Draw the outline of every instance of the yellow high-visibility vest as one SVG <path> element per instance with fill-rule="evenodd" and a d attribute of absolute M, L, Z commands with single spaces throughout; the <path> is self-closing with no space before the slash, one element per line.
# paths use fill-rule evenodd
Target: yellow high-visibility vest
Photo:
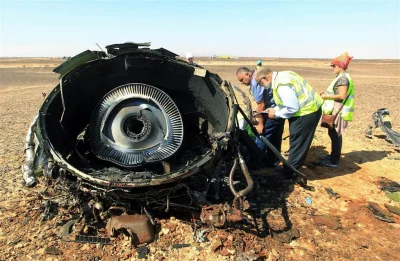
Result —
<path fill-rule="evenodd" d="M 331 83 L 328 87 L 326 91 L 326 94 L 330 95 L 334 95 L 334 87 L 337 81 L 343 76 L 344 76 L 348 79 L 349 83 L 348 89 L 347 92 L 346 97 L 348 97 L 340 113 L 341 118 L 347 121 L 352 121 L 353 119 L 354 107 L 354 83 L 351 77 L 348 73 L 342 73 L 344 74 L 339 74 Z M 322 109 L 324 114 L 331 115 L 334 110 L 334 106 L 335 102 L 334 100 L 325 100 L 323 104 Z"/>
<path fill-rule="evenodd" d="M 297 98 L 299 102 L 300 108 L 293 116 L 302 116 L 310 114 L 316 111 L 322 106 L 323 100 L 320 96 L 312 87 L 309 83 L 299 75 L 294 72 L 290 71 L 281 71 L 276 74 L 272 88 L 273 92 L 273 97 L 274 101 L 277 106 L 282 106 L 283 104 L 278 94 L 278 88 L 281 86 L 290 86 L 295 90 Z"/>

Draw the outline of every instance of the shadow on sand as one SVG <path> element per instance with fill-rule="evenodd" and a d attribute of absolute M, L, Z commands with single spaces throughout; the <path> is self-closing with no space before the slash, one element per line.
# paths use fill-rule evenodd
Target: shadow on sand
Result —
<path fill-rule="evenodd" d="M 308 155 L 308 160 L 306 166 L 308 168 L 303 171 L 309 178 L 309 180 L 319 180 L 324 179 L 351 174 L 352 174 L 361 169 L 359 165 L 364 163 L 378 161 L 388 156 L 391 151 L 368 151 L 364 150 L 358 151 L 353 151 L 348 153 L 342 154 L 338 169 L 329 168 L 327 167 L 315 166 L 311 163 L 319 160 L 324 157 L 328 155 L 327 150 L 325 146 L 315 146 L 310 148 Z"/>

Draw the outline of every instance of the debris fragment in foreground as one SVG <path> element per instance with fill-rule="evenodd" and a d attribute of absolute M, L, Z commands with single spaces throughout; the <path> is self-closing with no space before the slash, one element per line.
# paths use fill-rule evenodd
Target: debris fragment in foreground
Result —
<path fill-rule="evenodd" d="M 392 213 L 400 216 L 400 207 L 393 206 L 388 204 L 385 204 L 386 209 L 390 212 Z"/>
<path fill-rule="evenodd" d="M 382 221 L 390 223 L 394 223 L 394 221 L 390 215 L 389 213 L 385 213 L 385 212 L 377 203 L 373 202 L 368 202 L 367 208 L 372 211 L 373 215 L 378 219 Z"/>
<path fill-rule="evenodd" d="M 136 251 L 138 255 L 139 260 L 140 259 L 142 259 L 146 258 L 149 253 L 150 252 L 148 247 L 144 246 L 141 246 L 137 248 Z"/>
<path fill-rule="evenodd" d="M 290 230 L 279 233 L 277 232 L 272 232 L 272 237 L 277 240 L 281 243 L 288 243 L 293 242 L 291 241 L 300 237 L 300 233 L 299 229 L 295 228 L 291 228 Z"/>
<path fill-rule="evenodd" d="M 72 219 L 67 222 L 67 223 L 63 225 L 59 233 L 58 234 L 58 235 L 62 240 L 71 233 L 72 226 L 75 224 L 78 219 Z"/>
<path fill-rule="evenodd" d="M 112 216 L 109 220 L 106 227 L 107 233 L 111 236 L 115 236 L 117 231 L 121 229 L 125 229 L 129 233 L 131 237 L 132 243 L 135 246 L 145 243 L 151 243 L 154 239 L 154 228 L 150 220 L 147 216 L 135 214 L 135 215 Z"/>
<path fill-rule="evenodd" d="M 173 244 L 172 247 L 174 249 L 184 248 L 192 246 L 189 244 Z"/>
<path fill-rule="evenodd" d="M 332 197 L 336 199 L 340 198 L 340 195 L 339 194 L 335 192 L 329 187 L 330 188 L 325 188 L 326 191 L 329 195 L 329 197 L 333 198 Z"/>
<path fill-rule="evenodd" d="M 393 130 L 389 110 L 385 108 L 381 108 L 376 111 L 372 114 L 372 121 L 365 135 L 369 138 L 372 138 L 372 130 L 375 128 L 380 127 L 383 132 L 384 132 L 386 136 L 385 139 L 390 142 L 396 146 L 396 150 L 400 150 L 400 133 Z"/>
<path fill-rule="evenodd" d="M 81 243 L 101 244 L 106 244 L 106 245 L 110 244 L 111 241 L 110 238 L 104 237 L 92 236 L 80 235 L 76 235 L 75 238 L 74 242 Z"/>

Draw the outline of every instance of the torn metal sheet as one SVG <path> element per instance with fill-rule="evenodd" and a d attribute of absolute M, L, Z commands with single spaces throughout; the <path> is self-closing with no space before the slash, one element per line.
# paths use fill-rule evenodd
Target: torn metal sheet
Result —
<path fill-rule="evenodd" d="M 378 128 L 379 127 L 384 132 L 386 136 L 386 140 L 390 142 L 396 146 L 397 150 L 399 150 L 400 148 L 400 133 L 393 130 L 392 127 L 392 123 L 389 110 L 385 108 L 381 108 L 376 111 L 372 114 L 372 122 L 369 126 L 368 130 L 366 131 L 366 135 L 368 138 L 372 138 L 372 132 L 374 128 Z"/>
<path fill-rule="evenodd" d="M 115 236 L 117 231 L 121 229 L 125 229 L 131 236 L 132 244 L 136 246 L 145 243 L 151 243 L 154 239 L 154 228 L 150 220 L 147 216 L 139 215 L 130 215 L 114 216 L 110 218 L 108 222 L 106 227 L 107 233 L 111 236 Z"/>
<path fill-rule="evenodd" d="M 394 221 L 390 214 L 383 210 L 377 203 L 373 202 L 368 202 L 367 208 L 371 211 L 376 218 L 382 221 L 390 223 L 394 223 Z"/>

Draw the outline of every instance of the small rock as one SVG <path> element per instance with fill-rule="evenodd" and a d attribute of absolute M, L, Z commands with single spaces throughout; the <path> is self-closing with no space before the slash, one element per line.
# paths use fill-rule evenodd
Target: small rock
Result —
<path fill-rule="evenodd" d="M 62 253 L 63 252 L 55 247 L 52 246 L 47 248 L 46 247 L 45 252 L 46 254 L 55 255 L 61 255 Z"/>
<path fill-rule="evenodd" d="M 171 223 L 169 226 L 170 231 L 173 232 L 176 230 L 177 226 L 177 224 Z"/>
<path fill-rule="evenodd" d="M 324 225 L 330 228 L 335 229 L 339 229 L 341 226 L 339 218 L 334 216 L 326 215 L 315 215 L 317 216 L 312 216 L 312 218 L 316 224 L 320 225 Z"/>
<path fill-rule="evenodd" d="M 230 248 L 226 249 L 227 251 L 230 255 L 234 255 L 236 253 L 235 249 L 228 249 Z"/>
<path fill-rule="evenodd" d="M 82 251 L 84 251 L 90 248 L 88 244 L 83 244 L 83 246 L 79 249 Z"/>
<path fill-rule="evenodd" d="M 268 250 L 265 249 L 263 250 L 257 254 L 259 257 L 263 258 L 267 257 L 269 253 Z"/>
<path fill-rule="evenodd" d="M 18 244 L 21 240 L 22 239 L 16 239 L 11 241 L 7 244 L 10 245 L 14 245 Z"/>
<path fill-rule="evenodd" d="M 170 229 L 166 228 L 162 228 L 160 232 L 160 235 L 167 235 L 170 231 Z"/>
<path fill-rule="evenodd" d="M 222 246 L 221 240 L 220 242 L 219 240 L 211 247 L 211 251 L 214 252 L 220 247 Z"/>
<path fill-rule="evenodd" d="M 231 254 L 226 250 L 228 249 L 225 249 L 221 250 L 220 254 L 223 256 L 228 256 Z"/>
<path fill-rule="evenodd" d="M 39 255 L 43 255 L 45 252 L 45 248 L 40 248 L 36 253 Z"/>

